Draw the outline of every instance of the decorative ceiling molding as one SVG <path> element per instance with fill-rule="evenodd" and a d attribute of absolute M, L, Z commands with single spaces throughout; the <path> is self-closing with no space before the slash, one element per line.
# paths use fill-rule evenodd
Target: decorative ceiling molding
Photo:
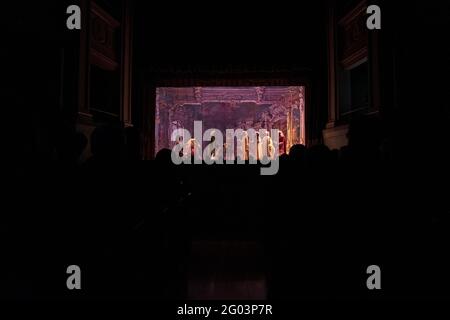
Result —
<path fill-rule="evenodd" d="M 304 87 L 243 87 L 235 88 L 213 87 L 199 87 L 191 88 L 188 87 L 184 88 L 164 88 L 164 92 L 167 96 L 158 94 L 158 98 L 166 104 L 171 106 L 199 104 L 208 102 L 229 103 L 237 104 L 242 103 L 269 104 L 279 103 L 284 104 L 288 101 L 292 103 L 298 103 L 304 95 Z"/>

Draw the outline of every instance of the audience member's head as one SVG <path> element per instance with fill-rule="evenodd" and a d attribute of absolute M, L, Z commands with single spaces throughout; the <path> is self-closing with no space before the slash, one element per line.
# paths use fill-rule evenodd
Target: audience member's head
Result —
<path fill-rule="evenodd" d="M 91 136 L 91 151 L 93 155 L 93 158 L 97 160 L 108 161 L 120 160 L 122 154 L 123 148 L 123 137 L 121 129 L 117 127 L 109 126 L 98 126 L 93 132 Z"/>
<path fill-rule="evenodd" d="M 327 169 L 331 166 L 332 162 L 332 154 L 329 148 L 323 144 L 319 144 L 311 147 L 307 150 L 307 162 L 308 168 L 319 169 Z"/>
<path fill-rule="evenodd" d="M 140 148 L 140 134 L 138 130 L 134 127 L 127 127 L 125 130 L 125 142 L 126 156 L 127 160 L 139 160 L 141 159 Z"/>
<path fill-rule="evenodd" d="M 75 150 L 77 158 L 79 158 L 82 154 L 86 147 L 87 147 L 88 141 L 87 137 L 82 133 L 80 132 L 76 132 L 75 136 L 75 140 L 74 142 L 75 146 Z"/>
<path fill-rule="evenodd" d="M 162 164 L 170 164 L 172 161 L 171 156 L 172 150 L 166 148 L 162 148 L 164 149 L 159 150 L 155 157 L 155 161 Z"/>
<path fill-rule="evenodd" d="M 87 145 L 88 141 L 86 137 L 83 133 L 74 131 L 69 129 L 63 129 L 59 134 L 56 143 L 56 149 L 58 160 L 65 163 L 69 163 L 74 164 L 78 162 L 80 157 Z"/>
<path fill-rule="evenodd" d="M 280 161 L 284 162 L 289 159 L 289 156 L 285 153 L 281 154 L 279 157 Z"/>
<path fill-rule="evenodd" d="M 383 134 L 381 124 L 379 119 L 374 117 L 362 117 L 353 118 L 349 126 L 349 130 L 347 135 L 348 139 L 348 145 L 352 153 L 358 154 L 360 156 L 365 156 L 372 157 L 379 152 L 380 145 L 383 140 Z"/>
<path fill-rule="evenodd" d="M 289 157 L 291 160 L 298 161 L 305 161 L 306 157 L 306 148 L 304 145 L 300 144 L 296 144 L 291 147 L 289 151 Z"/>

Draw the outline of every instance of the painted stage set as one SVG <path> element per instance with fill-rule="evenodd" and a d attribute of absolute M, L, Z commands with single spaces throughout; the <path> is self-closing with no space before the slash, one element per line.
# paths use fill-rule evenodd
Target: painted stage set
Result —
<path fill-rule="evenodd" d="M 305 144 L 305 86 L 272 86 L 270 87 L 160 87 L 156 89 L 155 153 L 165 148 L 172 149 L 177 142 L 171 140 L 172 133 L 178 129 L 185 129 L 193 135 L 194 129 L 194 121 L 202 121 L 203 130 L 216 129 L 220 131 L 225 135 L 226 129 L 242 129 L 246 135 L 248 129 L 260 130 L 265 129 L 269 133 L 273 129 L 279 130 L 279 154 L 286 153 L 293 144 Z M 248 156 L 248 143 L 244 144 L 246 159 Z M 203 142 L 202 149 L 206 146 L 207 142 Z M 226 147 L 224 144 L 224 156 Z"/>

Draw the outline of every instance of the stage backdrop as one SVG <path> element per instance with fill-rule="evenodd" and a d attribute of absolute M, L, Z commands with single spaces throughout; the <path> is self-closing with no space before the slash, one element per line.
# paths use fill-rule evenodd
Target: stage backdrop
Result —
<path fill-rule="evenodd" d="M 174 129 L 181 128 L 189 130 L 192 136 L 194 132 L 194 121 L 199 120 L 203 121 L 203 131 L 212 128 L 219 129 L 225 134 L 226 129 L 233 129 L 240 128 L 246 130 L 252 128 L 256 130 L 262 128 L 269 129 L 280 129 L 286 137 L 287 150 L 294 144 L 304 144 L 305 138 L 305 119 L 304 115 L 305 101 L 305 88 L 301 86 L 293 86 L 285 87 L 273 86 L 271 87 L 189 87 L 177 88 L 161 87 L 156 89 L 155 146 L 155 153 L 164 148 L 171 149 L 175 144 L 169 140 Z"/>

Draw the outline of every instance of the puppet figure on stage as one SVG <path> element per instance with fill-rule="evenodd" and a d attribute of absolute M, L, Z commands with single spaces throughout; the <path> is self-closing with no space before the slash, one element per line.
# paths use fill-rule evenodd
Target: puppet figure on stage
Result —
<path fill-rule="evenodd" d="M 201 154 L 196 154 L 199 153 L 201 149 L 199 143 L 197 142 L 195 138 L 192 138 L 188 140 L 183 149 L 184 150 L 191 150 L 185 155 L 182 156 L 186 157 L 190 157 L 193 161 L 194 159 L 201 160 Z"/>
<path fill-rule="evenodd" d="M 183 136 L 178 136 L 178 138 L 176 140 L 175 144 L 178 145 L 183 145 Z M 181 148 L 179 152 L 179 157 L 183 157 L 183 148 Z"/>
<path fill-rule="evenodd" d="M 267 131 L 268 142 L 267 140 L 267 155 L 269 159 L 273 160 L 278 155 L 274 154 L 276 153 L 276 149 L 273 142 L 272 138 Z"/>
<path fill-rule="evenodd" d="M 279 144 L 278 142 L 279 148 L 279 155 L 286 154 L 286 140 L 284 135 L 282 131 L 280 129 L 279 132 Z"/>
<path fill-rule="evenodd" d="M 275 157 L 275 147 L 273 143 L 273 141 L 269 133 L 270 132 L 266 130 L 262 137 L 259 137 L 258 144 L 258 155 L 259 153 L 258 160 L 264 159 L 262 157 L 266 157 L 270 159 L 274 159 Z"/>
<path fill-rule="evenodd" d="M 243 132 L 242 144 L 242 148 L 243 160 L 249 160 L 249 139 L 248 132 L 246 131 Z M 240 153 L 238 151 L 237 156 L 238 157 L 240 157 Z"/>
<path fill-rule="evenodd" d="M 209 154 L 211 160 L 214 161 L 220 160 L 223 159 L 223 145 L 216 143 L 216 131 L 214 131 L 211 133 L 211 137 L 210 139 L 211 143 L 207 145 L 207 154 Z"/>

